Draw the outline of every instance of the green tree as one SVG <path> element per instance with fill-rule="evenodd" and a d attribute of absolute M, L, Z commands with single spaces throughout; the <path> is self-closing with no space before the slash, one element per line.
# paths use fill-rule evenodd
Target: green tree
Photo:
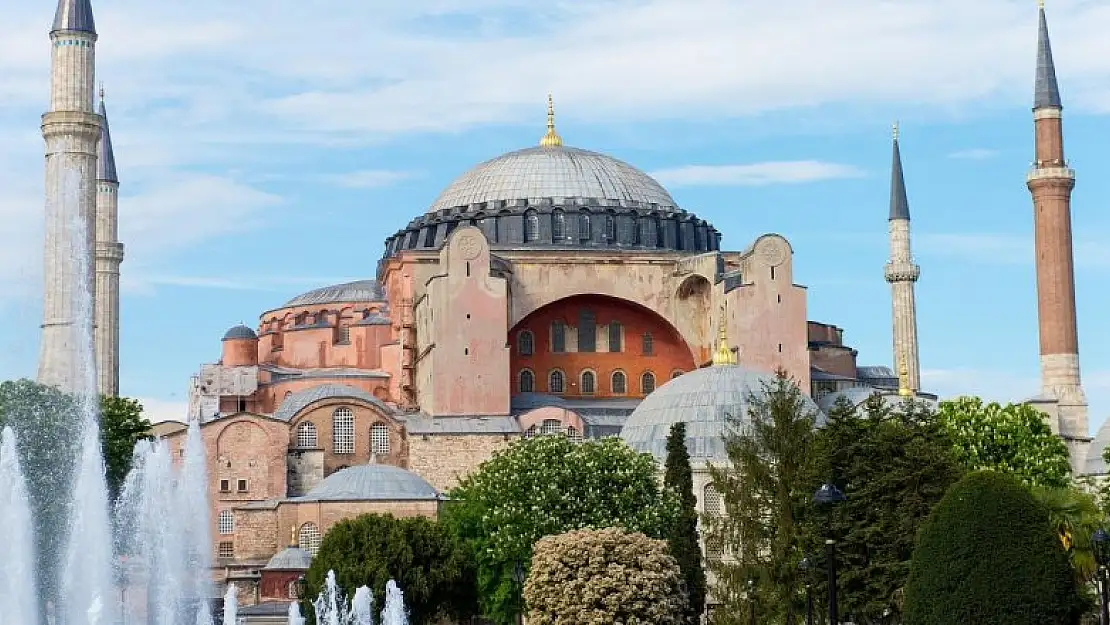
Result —
<path fill-rule="evenodd" d="M 113 498 L 117 495 L 131 467 L 135 446 L 139 441 L 150 439 L 151 423 L 143 417 L 143 407 L 139 401 L 123 397 L 102 396 L 100 404 L 100 418 L 102 447 L 106 468 L 106 477 L 109 490 Z"/>
<path fill-rule="evenodd" d="M 1015 477 L 989 471 L 970 473 L 951 488 L 922 526 L 914 553 L 905 598 L 905 625 L 952 625 L 958 623 L 981 625 L 1071 625 L 1077 623 L 1082 607 L 1074 576 L 1066 554 L 1056 534 L 1052 531 L 1048 512 Z"/>
<path fill-rule="evenodd" d="M 667 453 L 665 465 L 664 483 L 679 503 L 678 513 L 673 524 L 669 529 L 667 537 L 670 553 L 675 558 L 682 572 L 687 599 L 686 624 L 698 625 L 705 606 L 706 582 L 698 530 L 698 520 L 689 453 L 686 444 L 686 423 L 676 423 L 672 426 L 667 442 Z"/>
<path fill-rule="evenodd" d="M 838 593 L 841 613 L 862 625 L 886 623 L 901 616 L 901 595 L 909 574 L 911 558 L 918 529 L 949 488 L 963 473 L 947 436 L 932 411 L 921 402 L 907 401 L 892 407 L 877 394 L 868 399 L 859 411 L 843 397 L 830 411 L 826 425 L 818 431 L 815 446 L 813 487 L 830 480 L 847 495 L 832 515 L 812 515 L 807 518 L 809 560 L 814 570 L 823 571 L 827 565 L 823 543 L 830 533 L 837 539 Z M 824 575 L 814 575 L 818 597 L 828 591 Z"/>
<path fill-rule="evenodd" d="M 312 618 L 313 607 L 309 599 L 317 597 L 324 587 L 328 570 L 334 570 L 339 586 L 352 595 L 356 588 L 365 585 L 373 592 L 376 605 L 383 606 L 386 584 L 391 579 L 395 580 L 403 592 L 411 624 L 416 625 L 438 622 L 441 617 L 466 619 L 475 613 L 474 569 L 466 552 L 446 527 L 432 520 L 420 517 L 399 519 L 389 515 L 368 514 L 338 522 L 325 535 L 306 575 L 306 598 L 302 602 L 302 610 Z"/>
<path fill-rule="evenodd" d="M 984 403 L 977 397 L 962 397 L 957 399 L 940 403 L 938 414 L 943 425 L 954 443 L 958 457 L 969 471 L 990 470 L 1016 475 L 1024 484 L 1061 488 L 1069 486 L 1071 469 L 1067 447 L 1061 439 L 1052 433 L 1042 413 L 1029 404 L 1012 404 Z"/>
<path fill-rule="evenodd" d="M 686 596 L 682 589 L 682 573 L 664 541 L 651 539 L 641 533 L 629 533 L 617 527 L 598 530 L 580 530 L 544 538 L 537 542 L 524 593 L 529 612 L 527 621 L 532 625 L 681 625 L 686 623 Z"/>
<path fill-rule="evenodd" d="M 479 596 L 483 615 L 498 623 L 509 625 L 522 612 L 521 585 L 514 580 L 516 568 L 531 561 L 533 545 L 542 537 L 588 527 L 621 527 L 660 539 L 673 521 L 677 505 L 658 485 L 657 465 L 650 455 L 637 453 L 616 437 L 576 444 L 561 435 L 546 435 L 518 441 L 493 456 L 467 477 L 451 493 L 446 515 L 458 535 L 466 541 L 477 564 Z"/>
<path fill-rule="evenodd" d="M 763 621 L 793 623 L 798 607 L 798 565 L 802 557 L 803 533 L 798 521 L 813 493 L 809 479 L 812 474 L 810 466 L 817 413 L 794 382 L 781 370 L 775 379 L 750 395 L 748 415 L 732 415 L 724 443 L 731 466 L 710 468 L 714 486 L 722 497 L 724 512 L 720 518 L 708 518 L 707 545 L 722 545 L 731 558 L 710 558 L 710 568 L 715 574 L 714 597 L 723 605 L 714 614 L 714 624 L 742 623 L 753 600 Z"/>

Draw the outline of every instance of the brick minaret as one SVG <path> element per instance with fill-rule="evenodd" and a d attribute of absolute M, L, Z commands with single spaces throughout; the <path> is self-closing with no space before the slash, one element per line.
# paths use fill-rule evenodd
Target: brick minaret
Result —
<path fill-rule="evenodd" d="M 908 391 L 920 391 L 920 376 L 915 295 L 915 284 L 920 275 L 920 267 L 913 262 L 910 231 L 910 216 L 900 153 L 898 127 L 896 123 L 893 132 L 893 155 L 889 221 L 890 258 L 884 269 L 885 279 L 891 284 L 892 296 L 893 361 Z"/>
<path fill-rule="evenodd" d="M 1086 398 L 1081 384 L 1078 351 L 1070 198 L 1075 182 L 1074 171 L 1067 166 L 1063 148 L 1062 106 L 1054 67 L 1044 7 L 1039 12 L 1039 38 L 1033 113 L 1035 128 L 1035 162 L 1027 177 L 1027 185 L 1033 198 L 1042 391 L 1045 398 L 1055 400 L 1058 412 L 1058 431 L 1068 444 L 1071 452 L 1073 468 L 1081 467 L 1089 440 Z"/>
<path fill-rule="evenodd" d="M 99 110 L 102 125 L 98 147 L 95 240 L 95 343 L 99 393 L 112 397 L 118 395 L 119 379 L 119 284 L 120 268 L 124 255 L 124 249 L 118 238 L 118 192 L 119 184 L 104 100 L 104 92 L 101 88 Z"/>
<path fill-rule="evenodd" d="M 94 110 L 94 75 L 96 34 L 90 0 L 59 0 L 50 36 L 52 49 L 50 107 L 41 120 L 46 156 L 45 186 L 46 204 L 44 260 L 44 316 L 38 376 L 40 382 L 76 392 L 94 392 L 95 379 L 92 375 L 92 316 L 94 225 L 96 190 L 97 145 L 100 135 L 100 118 Z"/>

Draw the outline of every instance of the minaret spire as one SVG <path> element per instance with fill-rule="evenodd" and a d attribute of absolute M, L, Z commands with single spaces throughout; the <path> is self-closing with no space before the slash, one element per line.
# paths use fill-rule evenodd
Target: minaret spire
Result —
<path fill-rule="evenodd" d="M 118 195 L 119 183 L 104 99 L 104 89 L 101 85 L 98 112 L 101 119 L 101 129 L 97 152 L 97 181 L 95 239 L 95 284 L 94 299 L 95 321 L 94 337 L 99 391 L 101 395 L 116 396 L 119 391 L 119 289 L 120 267 L 124 257 L 124 248 L 118 239 Z"/>
<path fill-rule="evenodd" d="M 892 132 L 892 168 L 888 230 L 890 246 L 890 258 L 884 269 L 884 276 L 892 290 L 892 327 L 894 364 L 898 367 L 900 391 L 913 393 L 920 390 L 920 368 L 916 313 L 915 284 L 920 275 L 920 267 L 913 263 L 910 227 L 910 214 L 900 151 L 899 126 L 895 122 Z"/>
<path fill-rule="evenodd" d="M 727 307 L 721 306 L 718 333 L 718 346 L 712 358 L 712 364 L 716 366 L 737 364 L 737 359 L 736 355 L 730 348 L 728 344 L 727 325 Z"/>
<path fill-rule="evenodd" d="M 1042 398 L 1055 402 L 1054 414 L 1049 415 L 1057 421 L 1059 433 L 1068 445 L 1073 469 L 1077 474 L 1083 471 L 1087 449 L 1090 443 L 1087 402 L 1081 382 L 1079 362 L 1071 217 L 1071 194 L 1075 184 L 1075 172 L 1068 166 L 1065 156 L 1062 123 L 1062 105 L 1053 61 L 1045 12 L 1042 4 L 1038 12 L 1038 43 L 1033 114 L 1034 121 L 1035 155 L 1033 166 L 1027 177 L 1027 186 L 1033 198 Z"/>
<path fill-rule="evenodd" d="M 63 31 L 74 32 L 80 32 L 95 35 L 96 33 L 91 0 L 59 0 L 51 33 Z"/>
<path fill-rule="evenodd" d="M 555 115 L 552 95 L 548 93 L 547 104 L 547 133 L 541 138 L 540 147 L 553 147 L 562 146 L 563 142 L 561 138 L 557 133 L 555 129 Z"/>

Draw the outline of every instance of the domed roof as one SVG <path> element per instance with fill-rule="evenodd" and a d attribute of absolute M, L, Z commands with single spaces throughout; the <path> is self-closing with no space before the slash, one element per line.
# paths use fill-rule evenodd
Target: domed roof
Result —
<path fill-rule="evenodd" d="M 674 207 L 676 203 L 662 185 L 642 171 L 618 159 L 599 153 L 571 147 L 557 145 L 528 148 L 508 153 L 478 165 L 453 181 L 432 204 L 428 212 L 478 203 L 497 201 L 528 200 L 534 201 L 545 198 L 590 198 L 600 200 L 623 200 Z"/>
<path fill-rule="evenodd" d="M 380 464 L 369 464 L 350 467 L 337 471 L 323 480 L 299 500 L 306 501 L 433 501 L 440 499 L 440 494 L 426 481 L 414 473 L 395 466 Z"/>
<path fill-rule="evenodd" d="M 225 334 L 222 340 L 236 340 L 243 339 L 254 340 L 258 338 L 254 330 L 244 325 L 240 324 L 229 329 Z"/>
<path fill-rule="evenodd" d="M 360 280 L 352 282 L 323 287 L 309 291 L 289 300 L 283 307 L 290 307 L 343 302 L 376 302 L 385 301 L 383 290 L 376 280 Z"/>
<path fill-rule="evenodd" d="M 747 419 L 750 394 L 762 392 L 763 384 L 773 382 L 775 376 L 736 365 L 715 365 L 689 372 L 667 382 L 645 398 L 627 420 L 621 431 L 621 438 L 637 451 L 652 453 L 660 462 L 666 458 L 666 442 L 673 424 L 684 421 L 687 427 L 687 447 L 693 460 L 728 461 L 723 438 L 731 426 L 730 418 Z M 824 417 L 812 401 L 805 395 L 807 407 L 818 413 L 818 421 L 823 423 Z"/>
<path fill-rule="evenodd" d="M 311 567 L 312 555 L 307 551 L 295 546 L 290 546 L 273 556 L 264 568 L 266 570 L 306 570 Z"/>

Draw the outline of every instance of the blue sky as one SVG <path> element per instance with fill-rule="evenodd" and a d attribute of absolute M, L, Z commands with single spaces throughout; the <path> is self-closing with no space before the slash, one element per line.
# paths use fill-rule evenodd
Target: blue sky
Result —
<path fill-rule="evenodd" d="M 221 332 L 312 287 L 373 275 L 383 239 L 425 209 L 444 186 L 475 163 L 537 142 L 543 131 L 545 94 L 554 93 L 560 132 L 569 145 L 609 153 L 658 176 L 682 206 L 715 223 L 728 249 L 743 249 L 762 232 L 781 232 L 795 245 L 796 280 L 809 287 L 809 318 L 841 325 L 864 363 L 890 363 L 890 287 L 884 282 L 891 122 L 899 119 L 915 237 L 923 384 L 944 396 L 968 392 L 999 400 L 1019 400 L 1037 392 L 1038 367 L 1031 204 L 1023 179 L 1032 156 L 1031 105 L 1037 10 L 1032 0 L 787 0 L 564 0 L 537 5 L 532 0 L 392 1 L 195 0 L 188 3 L 94 0 L 98 29 L 98 78 L 104 82 L 121 184 L 121 234 L 127 248 L 122 305 L 122 393 L 142 399 L 156 418 L 180 412 L 191 373 L 219 356 Z M 0 235 L 0 378 L 34 375 L 40 319 L 42 144 L 37 125 L 46 104 L 52 1 L 19 0 L 0 25 Z M 1110 164 L 1110 6 L 1102 0 L 1050 0 L 1047 8 L 1065 109 L 1067 156 L 1077 171 L 1074 212 L 1082 367 L 1096 428 L 1110 408 L 1110 341 L 1098 322 L 1107 300 Z"/>

